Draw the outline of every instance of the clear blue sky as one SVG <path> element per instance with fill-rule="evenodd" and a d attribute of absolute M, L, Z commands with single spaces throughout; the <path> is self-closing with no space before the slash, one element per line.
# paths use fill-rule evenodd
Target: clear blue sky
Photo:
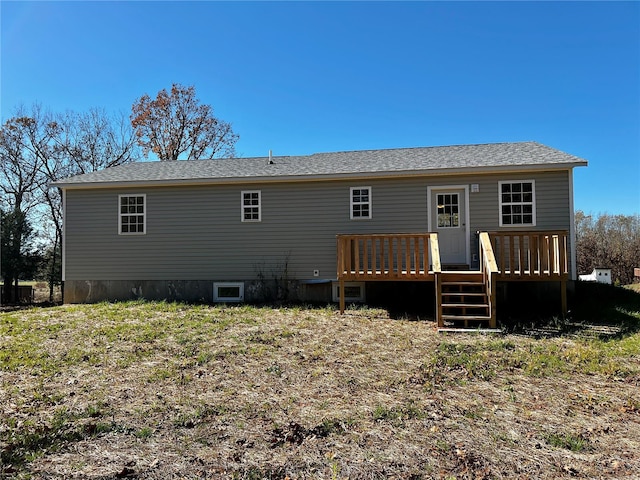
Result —
<path fill-rule="evenodd" d="M 0 99 L 2 120 L 9 118 L 17 105 L 38 102 L 51 111 L 85 111 L 94 106 L 129 114 L 132 103 L 145 92 L 152 96 L 175 82 L 195 86 L 199 101 L 212 105 L 218 116 L 230 122 L 241 138 L 236 148 L 241 156 L 292 155 L 328 151 L 535 140 L 589 160 L 589 167 L 575 169 L 575 207 L 593 213 L 640 214 L 640 2 L 471 2 L 358 2 L 260 3 L 176 2 L 16 2 L 0 1 L 1 27 Z"/>

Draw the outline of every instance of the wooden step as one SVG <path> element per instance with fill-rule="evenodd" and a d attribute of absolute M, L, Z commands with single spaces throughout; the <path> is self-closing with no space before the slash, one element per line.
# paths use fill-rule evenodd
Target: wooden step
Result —
<path fill-rule="evenodd" d="M 484 292 L 465 292 L 455 291 L 451 292 L 447 291 L 447 292 L 443 291 L 442 296 L 450 297 L 455 298 L 466 298 L 464 297 L 480 299 L 484 297 L 485 299 L 488 295 Z"/>
<path fill-rule="evenodd" d="M 462 302 L 465 298 L 469 300 L 487 300 L 487 294 L 483 292 L 442 292 L 442 296 L 447 298 L 451 300 L 458 300 Z"/>
<path fill-rule="evenodd" d="M 443 264 L 441 269 L 445 272 L 456 271 L 463 271 L 468 272 L 469 270 L 469 265 L 467 264 Z"/>
<path fill-rule="evenodd" d="M 480 327 L 470 328 L 441 327 L 440 327 L 438 327 L 437 330 L 438 333 L 466 333 L 483 334 L 498 333 L 502 333 L 502 330 L 498 328 L 484 328 Z"/>
<path fill-rule="evenodd" d="M 483 316 L 488 315 L 488 306 L 482 307 L 474 307 L 454 308 L 450 307 L 444 308 L 443 306 L 443 315 L 456 316 L 462 316 L 468 315 Z"/>
<path fill-rule="evenodd" d="M 491 316 L 469 315 L 443 315 L 442 317 L 444 321 L 455 321 L 459 320 L 468 321 L 489 321 Z"/>
<path fill-rule="evenodd" d="M 478 305 L 483 304 L 488 304 L 489 302 L 488 298 L 483 294 L 482 296 L 452 295 L 443 292 L 441 300 L 441 303 L 451 303 L 456 304 L 470 303 Z"/>
<path fill-rule="evenodd" d="M 440 301 L 440 318 L 439 327 L 477 328 L 491 323 L 491 308 L 490 301 L 487 291 L 483 274 L 476 271 L 449 271 L 442 272 L 439 283 L 440 287 L 439 297 Z"/>
<path fill-rule="evenodd" d="M 456 316 L 442 314 L 442 327 L 447 327 L 455 326 L 462 327 L 466 328 L 479 326 L 490 322 L 490 317 L 482 315 L 454 315 Z"/>
<path fill-rule="evenodd" d="M 467 285 L 453 284 L 448 285 L 442 285 L 441 289 L 442 293 L 453 294 L 458 294 L 485 293 L 485 286 L 482 284 Z"/>
<path fill-rule="evenodd" d="M 472 307 L 464 307 L 460 308 L 452 307 L 443 307 L 442 315 L 454 316 L 477 315 L 484 316 L 489 314 L 489 310 L 488 306 L 483 306 L 479 307 L 476 306 Z"/>
<path fill-rule="evenodd" d="M 488 308 L 489 304 L 485 302 L 483 303 L 457 303 L 447 302 L 442 304 L 443 307 L 448 308 Z"/>
<path fill-rule="evenodd" d="M 450 286 L 446 286 L 441 289 L 442 295 L 457 296 L 462 296 L 477 297 L 481 296 L 486 295 L 486 292 L 484 286 L 480 287 L 481 286 L 473 287 L 474 288 L 467 287 L 463 288 Z"/>
<path fill-rule="evenodd" d="M 441 275 L 442 280 L 444 283 L 457 282 L 471 282 L 484 283 L 484 279 L 482 273 L 472 272 L 443 272 Z"/>
<path fill-rule="evenodd" d="M 442 306 L 444 308 L 487 308 L 490 306 L 486 303 L 443 303 Z"/>

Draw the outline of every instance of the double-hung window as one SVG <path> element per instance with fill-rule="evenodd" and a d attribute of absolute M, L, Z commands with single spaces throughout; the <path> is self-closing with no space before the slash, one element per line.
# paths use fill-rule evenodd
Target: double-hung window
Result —
<path fill-rule="evenodd" d="M 499 182 L 500 222 L 500 226 L 535 226 L 536 222 L 535 187 L 535 181 L 530 180 L 524 181 L 503 181 Z"/>
<path fill-rule="evenodd" d="M 261 222 L 261 191 L 258 190 L 254 191 L 241 191 L 241 210 L 242 214 L 241 218 L 242 222 Z"/>
<path fill-rule="evenodd" d="M 368 219 L 372 218 L 371 189 L 371 187 L 351 187 L 350 192 L 350 219 Z"/>
<path fill-rule="evenodd" d="M 146 233 L 146 194 L 138 194 L 136 195 L 119 195 L 119 234 L 124 235 L 138 235 Z"/>

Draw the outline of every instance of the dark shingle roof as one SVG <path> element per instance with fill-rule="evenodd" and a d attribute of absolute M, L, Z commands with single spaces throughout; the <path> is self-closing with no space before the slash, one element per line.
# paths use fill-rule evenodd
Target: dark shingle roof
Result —
<path fill-rule="evenodd" d="M 94 187 L 129 184 L 214 183 L 228 181 L 296 180 L 319 178 L 364 177 L 456 173 L 471 170 L 475 172 L 554 168 L 564 168 L 586 165 L 585 160 L 535 142 L 488 144 L 409 148 L 321 153 L 303 156 L 275 156 L 270 164 L 268 157 L 164 162 L 157 161 L 132 163 L 65 179 L 52 184 L 61 187 Z"/>

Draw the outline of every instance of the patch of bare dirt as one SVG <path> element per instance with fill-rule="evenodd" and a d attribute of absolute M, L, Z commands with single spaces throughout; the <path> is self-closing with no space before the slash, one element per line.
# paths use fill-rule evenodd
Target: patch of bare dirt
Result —
<path fill-rule="evenodd" d="M 0 468 L 2 478 L 91 479 L 137 478 L 338 479 L 481 479 L 640 478 L 640 403 L 637 379 L 578 374 L 530 376 L 518 364 L 501 364 L 499 355 L 485 356 L 492 368 L 481 374 L 460 362 L 448 364 L 442 355 L 442 344 L 478 345 L 497 337 L 514 349 L 535 348 L 537 340 L 520 337 L 442 336 L 431 321 L 391 320 L 383 310 L 352 310 L 342 316 L 330 309 L 172 308 L 160 306 L 155 310 L 136 304 L 115 312 L 107 306 L 64 307 L 26 313 L 35 330 L 49 329 L 39 345 L 51 359 L 51 371 L 39 366 L 0 370 L 0 449 L 5 463 Z M 6 332 L 1 340 L 9 342 L 18 337 Z"/>

